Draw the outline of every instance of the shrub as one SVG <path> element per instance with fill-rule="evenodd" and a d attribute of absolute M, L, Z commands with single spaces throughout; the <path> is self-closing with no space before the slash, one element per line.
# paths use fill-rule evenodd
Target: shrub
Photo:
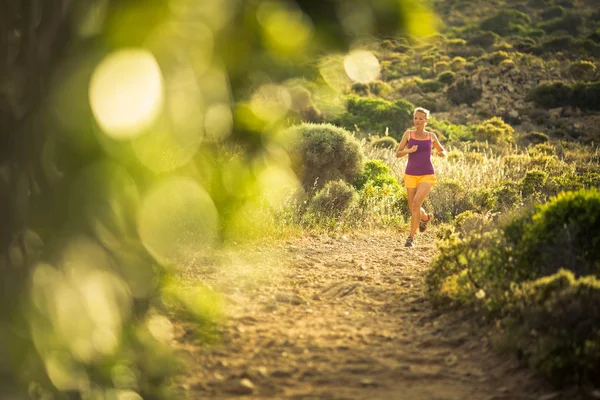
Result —
<path fill-rule="evenodd" d="M 467 192 L 464 187 L 454 180 L 448 180 L 441 182 L 433 188 L 430 198 L 430 202 L 437 220 L 441 222 L 447 222 L 451 220 L 459 214 L 465 211 L 472 209 L 473 205 Z"/>
<path fill-rule="evenodd" d="M 369 87 L 366 83 L 356 82 L 358 83 L 354 83 L 351 87 L 352 92 L 362 96 L 368 96 L 369 92 Z"/>
<path fill-rule="evenodd" d="M 549 138 L 548 135 L 545 134 L 541 132 L 531 132 L 527 134 L 522 138 L 522 142 L 526 144 L 540 144 L 548 142 Z"/>
<path fill-rule="evenodd" d="M 493 206 L 492 210 L 499 212 L 514 209 L 520 207 L 522 203 L 522 196 L 520 190 L 520 184 L 510 181 L 506 181 L 493 188 L 491 192 L 493 200 L 492 201 Z"/>
<path fill-rule="evenodd" d="M 371 94 L 378 96 L 385 96 L 389 94 L 392 90 L 391 86 L 387 83 L 380 80 L 375 80 L 368 83 L 368 89 Z"/>
<path fill-rule="evenodd" d="M 434 64 L 434 72 L 437 73 L 438 73 L 450 70 L 451 68 L 449 62 L 445 61 L 439 61 Z"/>
<path fill-rule="evenodd" d="M 398 144 L 397 140 L 392 137 L 388 136 L 386 136 L 379 138 L 375 138 L 371 143 L 373 147 L 378 148 L 383 148 L 392 149 L 397 148 Z"/>
<path fill-rule="evenodd" d="M 346 102 L 346 113 L 342 114 L 335 122 L 343 127 L 352 130 L 357 127 L 362 131 L 374 133 L 384 133 L 387 127 L 394 137 L 399 139 L 406 128 L 412 122 L 412 112 L 415 106 L 404 100 L 397 100 L 392 102 L 377 98 L 364 98 L 356 96 L 348 96 Z"/>
<path fill-rule="evenodd" d="M 487 56 L 486 59 L 489 62 L 494 65 L 498 65 L 501 62 L 505 60 L 510 59 L 510 57 L 508 53 L 504 51 L 495 51 Z"/>
<path fill-rule="evenodd" d="M 506 60 L 502 60 L 499 64 L 499 68 L 500 66 L 503 70 L 507 70 L 514 69 L 516 66 L 513 61 L 514 60 L 508 59 L 504 59 Z"/>
<path fill-rule="evenodd" d="M 362 189 L 368 182 L 375 187 L 383 187 L 384 185 L 388 185 L 397 189 L 401 188 L 396 178 L 392 174 L 390 167 L 380 160 L 370 160 L 365 163 L 362 173 L 357 178 L 354 185 L 358 190 Z"/>
<path fill-rule="evenodd" d="M 533 101 L 537 104 L 549 108 L 565 106 L 571 106 L 583 109 L 589 109 L 596 110 L 600 109 L 600 82 L 580 82 L 570 85 L 561 81 L 556 82 L 542 83 L 530 91 L 526 97 L 526 101 Z"/>
<path fill-rule="evenodd" d="M 544 10 L 540 13 L 540 18 L 544 20 L 547 20 L 555 18 L 559 18 L 565 16 L 566 13 L 564 8 L 563 7 L 558 5 L 554 5 L 554 6 L 548 8 Z"/>
<path fill-rule="evenodd" d="M 556 36 L 542 42 L 539 48 L 534 49 L 534 53 L 539 53 L 553 52 L 564 51 L 564 49 L 575 49 L 580 46 L 573 37 L 569 36 L 562 35 L 560 36 Z"/>
<path fill-rule="evenodd" d="M 548 176 L 546 172 L 539 170 L 531 170 L 527 171 L 520 183 L 521 185 L 521 191 L 524 198 L 528 198 L 533 197 L 538 199 L 545 186 Z"/>
<path fill-rule="evenodd" d="M 450 65 L 453 72 L 454 71 L 461 71 L 459 70 L 465 69 L 464 68 L 466 64 L 466 59 L 462 57 L 454 57 L 451 61 Z"/>
<path fill-rule="evenodd" d="M 307 213 L 319 216 L 338 216 L 351 207 L 357 204 L 358 198 L 358 194 L 354 188 L 342 180 L 338 180 L 334 181 L 328 181 L 323 188 L 317 191 L 315 195 L 310 201 L 307 209 Z"/>
<path fill-rule="evenodd" d="M 532 101 L 538 105 L 543 107 L 552 108 L 566 105 L 570 102 L 573 95 L 573 90 L 571 86 L 565 82 L 559 81 L 554 82 L 545 82 L 532 89 L 527 95 L 525 99 L 527 101 Z"/>
<path fill-rule="evenodd" d="M 474 131 L 477 139 L 494 143 L 510 143 L 514 142 L 514 130 L 510 125 L 506 123 L 499 117 L 493 117 L 475 126 Z"/>
<path fill-rule="evenodd" d="M 465 77 L 461 77 L 448 87 L 446 94 L 449 100 L 458 105 L 462 104 L 466 104 L 470 106 L 481 98 L 482 94 L 482 89 L 474 85 L 471 79 Z"/>
<path fill-rule="evenodd" d="M 591 80 L 594 78 L 596 71 L 596 66 L 593 62 L 587 61 L 578 61 L 571 64 L 568 71 L 571 77 L 576 80 L 580 80 L 584 81 Z"/>
<path fill-rule="evenodd" d="M 584 21 L 582 17 L 578 15 L 572 14 L 568 14 L 564 16 L 540 23 L 538 27 L 544 30 L 548 34 L 558 31 L 564 31 L 574 36 L 578 35 L 582 25 Z"/>
<path fill-rule="evenodd" d="M 561 268 L 567 268 L 574 272 L 576 276 L 594 275 L 600 278 L 600 192 L 596 189 L 560 193 L 546 204 L 537 207 L 534 212 L 527 215 L 520 221 L 508 225 L 506 229 L 507 237 L 514 247 L 514 264 L 516 269 L 521 271 L 524 279 L 534 279 L 556 273 Z"/>
<path fill-rule="evenodd" d="M 449 40 L 448 39 L 447 43 L 449 47 L 463 47 L 466 45 L 466 41 L 464 39 L 458 38 L 454 38 Z"/>
<path fill-rule="evenodd" d="M 284 133 L 285 145 L 292 161 L 292 168 L 299 178 L 304 189 L 309 194 L 323 187 L 329 181 L 342 179 L 348 182 L 353 182 L 362 170 L 364 156 L 359 142 L 345 129 L 329 124 L 318 124 L 304 123 L 287 129 Z"/>
<path fill-rule="evenodd" d="M 528 37 L 515 36 L 510 38 L 512 46 L 514 49 L 520 52 L 527 53 L 532 52 L 536 45 L 536 41 L 532 38 Z"/>
<path fill-rule="evenodd" d="M 484 20 L 481 24 L 481 30 L 491 31 L 503 36 L 509 35 L 515 33 L 520 33 L 525 32 L 531 23 L 530 17 L 524 13 L 516 10 L 506 9 L 500 10 L 493 16 Z"/>
<path fill-rule="evenodd" d="M 444 87 L 443 83 L 442 83 L 437 80 L 433 80 L 429 79 L 427 80 L 423 80 L 419 82 L 417 82 L 417 85 L 422 91 L 427 93 L 432 92 L 436 92 L 441 91 Z"/>
<path fill-rule="evenodd" d="M 509 317 L 504 320 L 507 330 L 507 336 L 510 347 L 521 354 L 525 361 L 558 386 L 574 384 L 583 385 L 591 384 L 596 386 L 600 385 L 600 281 L 592 276 L 576 279 L 572 272 L 562 269 L 555 274 L 527 283 L 516 289 L 507 308 Z"/>
<path fill-rule="evenodd" d="M 500 37 L 497 33 L 486 31 L 488 32 L 483 32 L 477 35 L 470 38 L 467 43 L 471 46 L 480 46 L 486 48 L 493 46 L 499 39 Z"/>
<path fill-rule="evenodd" d="M 436 79 L 440 82 L 445 85 L 448 85 L 454 82 L 455 74 L 454 72 L 450 71 L 444 71 L 438 75 Z"/>

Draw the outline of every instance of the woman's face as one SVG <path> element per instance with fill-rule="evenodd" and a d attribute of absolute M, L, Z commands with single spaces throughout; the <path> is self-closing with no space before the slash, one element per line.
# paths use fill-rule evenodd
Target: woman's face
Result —
<path fill-rule="evenodd" d="M 413 119 L 415 127 L 419 128 L 420 127 L 424 127 L 426 124 L 428 120 L 426 114 L 422 112 L 419 111 L 415 113 Z"/>

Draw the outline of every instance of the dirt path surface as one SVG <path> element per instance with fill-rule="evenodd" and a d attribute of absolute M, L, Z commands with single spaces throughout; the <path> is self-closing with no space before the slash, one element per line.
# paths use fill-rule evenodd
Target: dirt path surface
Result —
<path fill-rule="evenodd" d="M 491 347 L 487 335 L 457 313 L 441 313 L 433 309 L 424 295 L 424 274 L 436 250 L 430 233 L 420 237 L 415 249 L 405 249 L 398 238 L 389 232 L 336 237 L 306 237 L 279 245 L 266 246 L 230 259 L 228 263 L 201 271 L 181 271 L 185 279 L 201 279 L 225 294 L 227 318 L 222 327 L 222 341 L 209 347 L 195 343 L 186 324 L 176 324 L 176 345 L 191 361 L 182 386 L 186 398 L 195 399 L 394 400 L 462 399 L 491 400 L 548 400 L 564 398 L 558 393 L 553 393 L 529 372 L 518 368 L 514 361 L 497 355 Z"/>

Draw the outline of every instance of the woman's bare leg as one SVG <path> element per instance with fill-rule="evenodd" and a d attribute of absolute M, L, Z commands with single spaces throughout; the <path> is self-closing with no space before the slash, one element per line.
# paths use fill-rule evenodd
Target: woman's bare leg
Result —
<path fill-rule="evenodd" d="M 426 216 L 426 212 L 422 207 L 422 205 L 430 191 L 433 185 L 429 183 L 420 183 L 416 189 L 411 189 L 415 191 L 414 195 L 409 203 L 411 207 L 411 212 L 412 216 L 411 221 L 411 226 L 410 237 L 414 237 L 415 234 L 418 229 L 419 223 L 424 216 Z"/>

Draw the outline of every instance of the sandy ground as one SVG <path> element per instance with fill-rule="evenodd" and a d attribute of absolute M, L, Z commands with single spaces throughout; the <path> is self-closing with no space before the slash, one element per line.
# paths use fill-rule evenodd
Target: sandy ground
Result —
<path fill-rule="evenodd" d="M 231 254 L 204 266 L 180 271 L 187 281 L 202 280 L 224 295 L 226 316 L 219 328 L 221 340 L 208 346 L 195 338 L 191 326 L 181 322 L 176 323 L 175 346 L 190 361 L 179 385 L 182 397 L 193 399 L 396 400 L 448 400 L 452 399 L 501 400 L 546 400 L 571 398 L 552 390 L 530 372 L 519 367 L 512 357 L 499 355 L 490 344 L 491 330 L 477 325 L 473 317 L 460 312 L 442 312 L 431 307 L 424 294 L 424 273 L 436 252 L 433 235 L 429 232 L 420 236 L 414 249 L 403 248 L 403 238 L 392 233 L 370 233 L 335 237 L 308 236 L 283 243 L 260 246 L 236 255 Z"/>

